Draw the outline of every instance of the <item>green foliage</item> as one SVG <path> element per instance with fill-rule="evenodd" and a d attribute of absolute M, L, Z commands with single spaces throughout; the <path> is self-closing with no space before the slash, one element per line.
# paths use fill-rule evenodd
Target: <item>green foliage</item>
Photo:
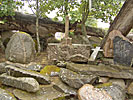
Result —
<path fill-rule="evenodd" d="M 122 2 L 118 0 L 93 0 L 93 2 L 92 7 L 93 5 L 92 10 L 90 14 L 91 15 L 92 15 L 97 19 L 102 19 L 102 21 L 107 22 L 111 22 L 112 21 L 114 16 L 116 16 L 122 6 Z"/>
<path fill-rule="evenodd" d="M 19 8 L 17 7 L 21 5 L 22 8 L 23 3 L 21 1 L 9 0 L 0 0 L 0 17 L 7 16 L 14 16 L 15 15 L 14 11 Z"/>

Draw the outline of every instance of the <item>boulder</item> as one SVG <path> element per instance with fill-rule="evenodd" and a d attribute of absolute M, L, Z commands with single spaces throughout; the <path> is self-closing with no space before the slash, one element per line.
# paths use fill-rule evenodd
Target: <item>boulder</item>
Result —
<path fill-rule="evenodd" d="M 25 70 L 23 69 L 17 68 L 13 66 L 8 65 L 8 66 L 5 67 L 6 69 L 7 74 L 15 77 L 31 77 L 36 79 L 39 83 L 44 84 L 50 84 L 50 77 L 46 75 L 41 75 L 40 73 L 32 71 Z"/>
<path fill-rule="evenodd" d="M 128 94 L 133 95 L 133 82 L 128 86 L 127 90 Z"/>
<path fill-rule="evenodd" d="M 124 89 L 120 87 L 122 86 L 120 86 L 115 84 L 111 84 L 113 85 L 107 86 L 102 85 L 105 86 L 101 88 L 101 89 L 106 91 L 112 98 L 114 100 L 125 100 L 126 95 Z"/>
<path fill-rule="evenodd" d="M 14 96 L 5 90 L 0 88 L 0 100 L 17 100 Z"/>
<path fill-rule="evenodd" d="M 109 79 L 109 82 L 113 83 L 111 84 L 116 84 L 123 88 L 124 90 L 126 87 L 126 85 L 123 79 Z"/>
<path fill-rule="evenodd" d="M 89 84 L 85 84 L 84 86 L 80 88 L 78 92 L 78 96 L 80 100 L 125 100 L 125 93 L 124 91 L 120 86 L 116 85 L 113 84 L 112 86 L 112 84 L 107 86 L 103 84 L 103 87 L 97 88 Z"/>
<path fill-rule="evenodd" d="M 88 62 L 88 58 L 80 54 L 76 54 L 74 55 L 73 55 L 69 57 L 69 61 L 77 63 L 87 63 Z"/>
<path fill-rule="evenodd" d="M 6 72 L 5 68 L 6 64 L 3 62 L 4 63 L 0 63 L 0 74 L 5 73 Z"/>
<path fill-rule="evenodd" d="M 35 49 L 35 44 L 32 38 L 29 34 L 23 32 L 19 32 L 14 34 L 13 35 L 7 45 L 7 47 L 5 51 L 5 53 L 6 59 L 12 62 L 19 63 L 28 63 L 32 60 L 33 60 L 34 57 L 36 52 Z"/>
<path fill-rule="evenodd" d="M 18 98 L 20 99 L 18 100 L 63 100 L 61 99 L 68 100 L 66 99 L 65 98 L 70 95 L 66 94 L 65 94 L 58 91 L 53 88 L 52 85 L 44 85 L 46 86 L 41 86 L 39 91 L 38 91 L 35 93 L 31 93 L 24 91 L 16 89 L 13 91 L 13 94 Z"/>
<path fill-rule="evenodd" d="M 52 77 L 51 81 L 52 79 L 53 88 L 54 88 L 59 91 L 67 94 L 73 95 L 77 95 L 77 90 L 73 88 L 70 87 L 61 81 L 59 77 Z"/>
<path fill-rule="evenodd" d="M 92 75 L 85 75 L 77 74 L 77 73 L 67 69 L 63 68 L 62 68 L 60 72 L 59 77 L 60 77 L 62 81 L 69 85 L 71 87 L 79 89 L 79 88 L 85 84 L 90 83 L 88 84 L 92 84 L 96 81 L 97 77 L 98 76 Z"/>
<path fill-rule="evenodd" d="M 85 85 L 81 87 L 78 91 L 78 96 L 79 100 L 113 100 L 111 96 L 105 91 L 97 88 L 93 88 L 95 87 L 89 84 L 85 84 Z"/>
<path fill-rule="evenodd" d="M 81 74 L 88 75 L 92 75 L 90 74 L 101 76 L 115 78 L 129 79 L 133 79 L 133 68 L 120 66 L 110 66 L 112 65 L 108 66 L 110 65 L 102 66 L 93 65 L 85 64 L 81 64 L 67 63 L 66 69 L 67 67 L 68 69 Z"/>
<path fill-rule="evenodd" d="M 114 55 L 114 63 L 117 64 L 125 66 L 132 66 L 133 54 L 133 44 L 132 44 L 128 41 L 122 39 L 121 37 L 117 36 L 116 36 L 113 41 L 113 44 L 114 48 L 113 49 L 114 53 L 113 51 Z"/>
<path fill-rule="evenodd" d="M 29 92 L 35 92 L 39 90 L 39 84 L 34 78 L 24 77 L 20 77 L 16 78 L 8 75 L 5 73 L 1 75 L 0 76 L 0 80 L 2 83 L 3 84 L 9 86 L 10 86 L 24 90 L 28 91 Z"/>

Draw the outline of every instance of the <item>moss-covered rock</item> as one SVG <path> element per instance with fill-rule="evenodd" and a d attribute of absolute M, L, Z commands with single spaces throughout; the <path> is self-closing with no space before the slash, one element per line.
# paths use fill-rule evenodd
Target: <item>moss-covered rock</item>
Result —
<path fill-rule="evenodd" d="M 60 68 L 54 65 L 48 65 L 44 67 L 40 72 L 40 74 L 45 75 L 55 76 L 59 74 L 60 70 Z"/>

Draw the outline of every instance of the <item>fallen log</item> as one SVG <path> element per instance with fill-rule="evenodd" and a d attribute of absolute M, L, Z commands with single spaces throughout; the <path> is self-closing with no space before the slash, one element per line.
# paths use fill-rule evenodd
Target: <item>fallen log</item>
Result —
<path fill-rule="evenodd" d="M 0 31 L 11 30 L 18 30 L 23 31 L 29 33 L 33 35 L 36 33 L 36 22 L 35 24 L 36 20 L 36 16 L 28 14 L 23 14 L 19 12 L 15 12 L 15 16 L 12 17 L 10 16 L 1 17 L 0 20 L 6 19 L 7 20 L 4 24 L 0 24 Z M 39 18 L 39 35 L 42 37 L 48 37 L 52 35 L 54 35 L 55 32 L 64 32 L 65 30 L 65 25 L 63 23 L 59 22 L 52 21 L 51 19 L 47 18 Z M 106 32 L 101 29 L 99 29 L 92 27 L 87 27 L 88 35 L 94 36 L 98 36 L 103 37 L 105 33 Z M 79 30 L 81 33 L 81 28 L 78 28 L 78 31 L 76 31 L 78 34 Z M 74 26 L 73 25 L 69 25 L 71 26 L 70 29 Z M 76 25 L 75 29 L 77 27 Z"/>

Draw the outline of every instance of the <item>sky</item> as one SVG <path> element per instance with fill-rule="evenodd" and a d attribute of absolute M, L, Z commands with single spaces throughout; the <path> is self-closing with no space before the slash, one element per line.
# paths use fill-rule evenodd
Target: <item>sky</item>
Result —
<path fill-rule="evenodd" d="M 28 3 L 25 3 L 24 7 L 21 8 L 23 9 L 19 9 L 19 11 L 24 13 L 25 12 L 30 13 L 28 14 L 33 14 L 32 10 L 28 7 Z M 102 28 L 109 28 L 109 23 L 105 23 L 101 21 L 103 20 L 99 19 L 98 20 L 97 27 Z M 53 11 L 49 14 L 46 15 L 50 18 L 54 18 L 56 16 L 56 12 L 59 10 L 57 9 L 54 11 Z M 24 0 L 24 2 L 25 2 L 25 1 Z"/>

